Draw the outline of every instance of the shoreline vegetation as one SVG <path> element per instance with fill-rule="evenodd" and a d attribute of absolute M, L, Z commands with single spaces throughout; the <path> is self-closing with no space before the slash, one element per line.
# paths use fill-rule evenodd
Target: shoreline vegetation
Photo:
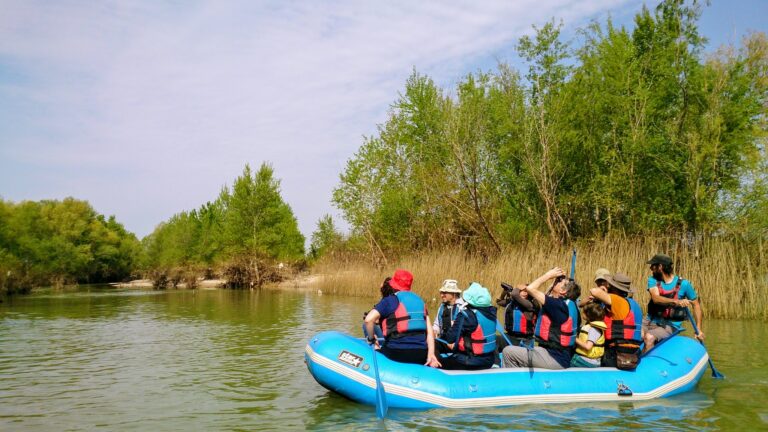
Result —
<path fill-rule="evenodd" d="M 292 209 L 283 199 L 273 168 L 266 161 L 255 171 L 249 166 L 214 199 L 193 210 L 177 213 L 140 241 L 115 220 L 96 213 L 87 202 L 75 200 L 12 203 L 0 199 L 0 293 L 22 293 L 35 286 L 150 279 L 156 289 L 201 287 L 201 281 L 224 280 L 228 289 L 291 286 L 304 274 L 324 276 L 315 280 L 320 292 L 376 298 L 381 280 L 399 267 L 414 272 L 416 292 L 431 301 L 444 278 L 481 282 L 498 297 L 500 282 L 521 283 L 554 266 L 569 267 L 571 248 L 578 249 L 577 280 L 585 290 L 598 266 L 631 275 L 639 302 L 646 303 L 647 259 L 660 251 L 674 257 L 676 273 L 690 279 L 701 296 L 706 317 L 768 320 L 768 265 L 763 244 L 768 243 L 768 37 L 763 32 L 748 33 L 741 42 L 706 53 L 706 40 L 696 26 L 703 5 L 698 1 L 662 0 L 654 9 L 640 8 L 630 29 L 596 21 L 578 31 L 577 47 L 565 40 L 555 19 L 520 39 L 514 48 L 528 70 L 501 63 L 494 69 L 457 78 L 455 88 L 441 88 L 429 77 L 414 70 L 383 121 L 347 162 L 330 199 L 349 225 L 349 233 L 341 233 L 330 214 L 319 219 L 308 250 Z"/>

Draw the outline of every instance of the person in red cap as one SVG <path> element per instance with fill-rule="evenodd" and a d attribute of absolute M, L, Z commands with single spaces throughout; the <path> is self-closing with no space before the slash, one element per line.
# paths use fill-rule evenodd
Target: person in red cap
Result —
<path fill-rule="evenodd" d="M 373 335 L 375 321 L 380 320 L 385 340 L 383 346 L 379 347 L 378 339 L 372 336 L 368 336 L 368 342 L 380 349 L 380 353 L 392 360 L 405 363 L 412 363 L 428 365 L 439 368 L 440 364 L 435 355 L 434 333 L 432 327 L 424 301 L 417 295 L 411 292 L 411 286 L 413 282 L 413 275 L 407 270 L 397 269 L 387 285 L 382 287 L 383 298 L 368 314 L 365 319 L 366 331 L 368 335 Z"/>

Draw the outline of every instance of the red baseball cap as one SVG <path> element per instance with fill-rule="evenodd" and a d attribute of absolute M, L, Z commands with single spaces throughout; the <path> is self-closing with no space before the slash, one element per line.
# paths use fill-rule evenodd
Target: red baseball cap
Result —
<path fill-rule="evenodd" d="M 413 280 L 413 276 L 408 270 L 399 269 L 395 271 L 393 276 L 389 283 L 392 288 L 399 291 L 410 291 Z"/>

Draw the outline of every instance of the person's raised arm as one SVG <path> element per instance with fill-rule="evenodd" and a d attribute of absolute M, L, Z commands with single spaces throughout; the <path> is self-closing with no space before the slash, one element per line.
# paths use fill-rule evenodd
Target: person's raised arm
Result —
<path fill-rule="evenodd" d="M 535 309 L 533 303 L 530 299 L 521 297 L 521 289 L 525 289 L 525 285 L 519 285 L 513 289 L 510 294 L 514 301 L 525 311 L 531 312 Z"/>
<path fill-rule="evenodd" d="M 611 305 L 611 296 L 606 292 L 602 289 L 598 287 L 589 289 L 591 296 L 606 305 Z"/>
<path fill-rule="evenodd" d="M 549 280 L 560 276 L 564 276 L 564 273 L 562 269 L 558 267 L 554 267 L 556 268 L 551 269 L 529 284 L 525 289 L 529 294 L 533 298 L 542 306 L 545 304 L 546 296 L 543 292 L 539 291 L 539 287 Z"/>

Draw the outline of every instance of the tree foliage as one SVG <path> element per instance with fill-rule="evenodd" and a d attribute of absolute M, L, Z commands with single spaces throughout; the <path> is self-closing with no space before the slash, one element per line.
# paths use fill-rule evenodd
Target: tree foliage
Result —
<path fill-rule="evenodd" d="M 429 77 L 413 72 L 385 121 L 348 162 L 332 199 L 359 238 L 365 239 L 373 258 L 380 262 L 403 251 L 457 245 L 480 252 L 499 250 L 504 243 L 542 233 L 560 242 L 621 232 L 626 234 L 673 233 L 698 236 L 751 227 L 752 232 L 765 232 L 765 217 L 755 216 L 766 208 L 765 137 L 768 51 L 764 33 L 749 34 L 738 49 L 727 47 L 714 54 L 703 53 L 705 40 L 698 32 L 699 5 L 678 0 L 666 0 L 653 11 L 644 7 L 636 16 L 633 29 L 595 22 L 580 32 L 583 42 L 576 50 L 561 40 L 559 25 L 552 21 L 519 41 L 516 49 L 529 66 L 525 75 L 502 63 L 495 72 L 480 72 L 465 76 L 452 92 L 439 88 Z"/>
<path fill-rule="evenodd" d="M 290 207 L 281 197 L 279 180 L 274 178 L 274 169 L 264 162 L 256 173 L 247 164 L 241 175 L 236 178 L 231 188 L 225 186 L 215 201 L 206 203 L 198 209 L 177 214 L 158 226 L 153 232 L 142 241 L 146 254 L 144 269 L 159 270 L 190 266 L 210 267 L 229 261 L 243 260 L 253 262 L 263 259 L 280 260 L 297 260 L 302 258 L 304 253 L 304 237 L 299 231 L 297 221 Z"/>
<path fill-rule="evenodd" d="M 0 291 L 14 292 L 27 290 L 34 286 L 78 282 L 104 282 L 120 280 L 128 276 L 133 268 L 140 251 L 140 245 L 136 237 L 115 220 L 114 216 L 107 218 L 97 213 L 87 202 L 70 198 L 62 200 L 26 201 L 16 203 L 0 200 Z"/>

